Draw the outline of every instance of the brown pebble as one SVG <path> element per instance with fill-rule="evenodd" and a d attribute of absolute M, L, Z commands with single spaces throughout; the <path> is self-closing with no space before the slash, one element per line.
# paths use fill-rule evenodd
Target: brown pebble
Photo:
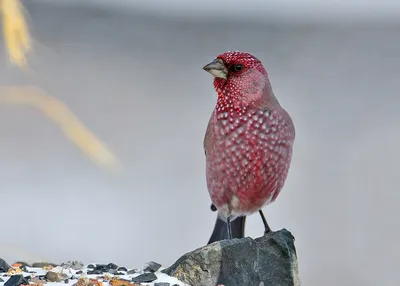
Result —
<path fill-rule="evenodd" d="M 56 264 L 47 262 L 36 262 L 32 264 L 32 267 L 38 268 L 42 268 L 46 266 L 51 266 L 55 267 L 59 265 Z"/>
<path fill-rule="evenodd" d="M 60 280 L 60 278 L 58 274 L 54 272 L 50 271 L 45 275 L 46 280 L 50 282 L 59 282 Z"/>

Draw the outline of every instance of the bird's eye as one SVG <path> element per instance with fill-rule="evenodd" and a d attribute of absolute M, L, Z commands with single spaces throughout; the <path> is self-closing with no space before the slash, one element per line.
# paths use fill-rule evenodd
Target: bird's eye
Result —
<path fill-rule="evenodd" d="M 237 64 L 233 66 L 232 69 L 233 71 L 238 72 L 242 70 L 243 70 L 243 65 L 241 64 Z"/>

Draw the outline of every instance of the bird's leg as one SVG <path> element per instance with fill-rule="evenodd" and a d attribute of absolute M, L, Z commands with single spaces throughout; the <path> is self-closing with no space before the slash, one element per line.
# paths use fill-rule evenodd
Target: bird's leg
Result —
<path fill-rule="evenodd" d="M 228 239 L 232 239 L 232 233 L 231 224 L 230 217 L 227 217 L 227 227 L 228 235 Z"/>
<path fill-rule="evenodd" d="M 269 233 L 270 231 L 271 233 L 271 228 L 269 226 L 263 213 L 261 209 L 260 208 L 259 213 L 260 215 L 264 225 L 265 229 L 265 234 Z"/>

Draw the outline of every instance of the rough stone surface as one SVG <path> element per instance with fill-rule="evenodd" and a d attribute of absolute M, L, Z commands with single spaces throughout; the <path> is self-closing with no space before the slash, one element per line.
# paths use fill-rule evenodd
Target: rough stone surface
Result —
<path fill-rule="evenodd" d="M 6 282 L 5 282 L 4 286 L 18 286 L 22 284 L 26 285 L 28 282 L 24 277 L 23 275 L 12 275 L 8 281 Z"/>
<path fill-rule="evenodd" d="M 65 268 L 70 268 L 74 270 L 81 270 L 84 266 L 84 264 L 82 262 L 78 261 L 69 261 L 65 263 L 62 263 L 61 266 Z"/>
<path fill-rule="evenodd" d="M 161 266 L 162 265 L 153 261 L 150 262 L 146 263 L 145 268 L 144 266 L 144 271 L 147 272 L 156 272 Z"/>
<path fill-rule="evenodd" d="M 0 272 L 7 272 L 10 267 L 10 266 L 6 261 L 1 258 L 0 259 Z"/>
<path fill-rule="evenodd" d="M 300 281 L 298 275 L 297 257 L 294 242 L 294 238 L 290 232 L 285 229 L 279 231 L 266 234 L 260 238 L 254 239 L 248 237 L 240 239 L 236 239 L 219 241 L 195 250 L 182 256 L 170 267 L 162 271 L 167 274 L 175 277 L 182 281 L 191 285 L 216 285 L 220 284 L 232 286 L 237 285 L 259 285 L 270 286 L 274 285 L 285 286 L 300 286 Z"/>
<path fill-rule="evenodd" d="M 47 272 L 47 273 L 45 277 L 47 281 L 52 282 L 56 282 L 60 281 L 60 278 L 57 273 L 53 272 L 54 271 L 51 271 Z"/>
<path fill-rule="evenodd" d="M 41 268 L 48 266 L 52 266 L 54 267 L 58 266 L 57 264 L 45 262 L 36 262 L 32 264 L 32 267 L 36 267 Z"/>
<path fill-rule="evenodd" d="M 145 273 L 140 275 L 133 278 L 132 277 L 132 282 L 137 283 L 144 283 L 144 282 L 148 283 L 153 281 L 157 279 L 157 277 L 154 273 L 150 272 L 151 273 Z"/>

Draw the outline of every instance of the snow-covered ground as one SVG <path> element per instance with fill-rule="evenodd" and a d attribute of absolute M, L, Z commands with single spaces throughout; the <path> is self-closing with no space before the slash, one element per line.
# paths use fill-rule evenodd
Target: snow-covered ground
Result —
<path fill-rule="evenodd" d="M 161 286 L 185 286 L 186 284 L 173 277 L 161 272 L 164 268 L 158 264 L 151 262 L 140 269 L 131 269 L 118 266 L 114 264 L 97 264 L 93 263 L 84 265 L 80 262 L 75 261 L 73 262 L 68 262 L 59 266 L 54 266 L 32 267 L 15 264 L 6 272 L 0 273 L 0 286 L 18 286 L 22 284 L 40 285 L 45 284 L 49 286 L 71 286 L 75 285 L 80 286 L 134 286 L 138 285 Z M 21 281 L 22 277 L 15 277 L 22 274 L 26 280 Z"/>

